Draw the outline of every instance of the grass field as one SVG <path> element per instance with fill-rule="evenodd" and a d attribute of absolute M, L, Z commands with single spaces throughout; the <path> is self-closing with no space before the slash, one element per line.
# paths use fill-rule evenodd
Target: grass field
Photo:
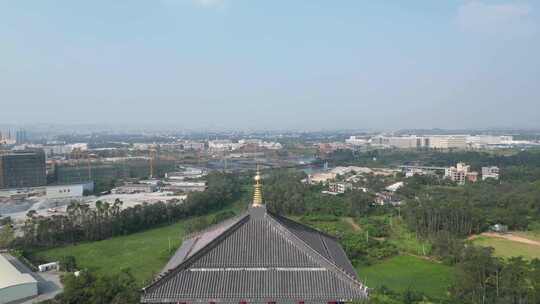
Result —
<path fill-rule="evenodd" d="M 186 230 L 192 219 L 188 219 L 169 225 L 125 236 L 114 237 L 106 240 L 79 244 L 39 251 L 31 253 L 33 257 L 49 261 L 54 261 L 64 256 L 74 256 L 79 267 L 94 270 L 102 274 L 114 274 L 125 268 L 130 268 L 141 287 L 152 279 L 154 275 L 162 269 L 174 252 L 180 245 Z M 224 210 L 232 210 L 238 213 L 246 203 L 240 200 Z M 212 212 L 208 217 L 214 216 Z"/>
<path fill-rule="evenodd" d="M 407 229 L 405 224 L 402 219 L 395 217 L 392 219 L 392 223 L 390 231 L 390 237 L 387 239 L 398 248 L 400 252 L 405 253 L 422 256 L 429 255 L 431 252 L 431 243 L 423 241 L 417 238 L 415 234 Z"/>
<path fill-rule="evenodd" d="M 396 291 L 403 291 L 410 289 L 422 292 L 431 297 L 438 298 L 445 298 L 448 286 L 452 283 L 453 275 L 453 271 L 451 267 L 414 256 L 404 255 L 391 258 L 379 263 L 369 266 L 357 268 L 360 279 L 364 281 L 368 287 L 372 288 L 384 286 Z"/>
<path fill-rule="evenodd" d="M 492 237 L 480 236 L 474 240 L 474 244 L 487 247 L 494 247 L 494 254 L 501 257 L 514 257 L 521 256 L 526 259 L 540 258 L 540 247 L 538 246 L 517 242 L 505 239 L 498 238 Z M 524 236 L 533 239 L 525 233 L 521 236 Z"/>
<path fill-rule="evenodd" d="M 169 238 L 171 242 L 171 249 L 174 250 L 181 244 L 181 238 L 184 234 L 186 222 L 184 221 L 175 224 L 125 236 L 117 237 L 101 241 L 86 243 L 47 250 L 34 253 L 35 256 L 41 258 L 51 261 L 57 260 L 63 256 L 71 255 L 75 257 L 79 268 L 95 269 L 98 273 L 107 274 L 117 273 L 124 268 L 130 268 L 133 274 L 141 286 L 166 264 L 170 256 L 169 249 Z"/>
<path fill-rule="evenodd" d="M 512 234 L 519 236 L 535 241 L 540 242 L 540 231 L 536 230 L 534 231 L 512 231 Z"/>

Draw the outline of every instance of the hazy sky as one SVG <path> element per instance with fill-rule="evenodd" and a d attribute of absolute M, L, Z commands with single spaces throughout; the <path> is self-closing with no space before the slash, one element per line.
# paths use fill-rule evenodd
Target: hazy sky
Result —
<path fill-rule="evenodd" d="M 172 124 L 187 128 L 327 129 L 334 128 L 411 128 L 540 127 L 540 1 L 474 1 L 292 0 L 112 0 L 72 1 L 0 0 L 0 123 L 56 122 L 61 123 L 140 123 Z"/>

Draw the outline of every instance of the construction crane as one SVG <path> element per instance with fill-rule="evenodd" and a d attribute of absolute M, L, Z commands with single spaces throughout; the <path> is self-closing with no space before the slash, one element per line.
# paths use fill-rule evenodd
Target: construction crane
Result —
<path fill-rule="evenodd" d="M 155 147 L 150 147 L 149 150 L 150 161 L 149 159 L 150 167 L 150 179 L 154 178 L 155 162 L 154 164 L 157 151 Z"/>

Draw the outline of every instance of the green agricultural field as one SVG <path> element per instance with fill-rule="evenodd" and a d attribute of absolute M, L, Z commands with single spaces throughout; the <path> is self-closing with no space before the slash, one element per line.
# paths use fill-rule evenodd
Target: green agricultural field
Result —
<path fill-rule="evenodd" d="M 521 256 L 526 259 L 540 258 L 540 246 L 522 243 L 500 238 L 481 236 L 474 240 L 474 244 L 481 246 L 490 247 L 494 247 L 494 254 L 501 257 L 514 257 Z"/>
<path fill-rule="evenodd" d="M 364 267 L 358 267 L 358 273 L 360 278 L 368 287 L 372 288 L 384 286 L 396 291 L 403 291 L 410 289 L 422 292 L 431 297 L 438 298 L 442 298 L 446 297 L 446 292 L 453 279 L 453 269 L 449 266 L 423 259 L 418 257 L 406 255 L 403 255 L 394 257 L 373 265 Z"/>

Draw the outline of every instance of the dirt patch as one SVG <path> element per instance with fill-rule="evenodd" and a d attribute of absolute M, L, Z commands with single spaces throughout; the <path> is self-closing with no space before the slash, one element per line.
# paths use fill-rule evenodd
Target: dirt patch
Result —
<path fill-rule="evenodd" d="M 484 236 L 489 237 L 506 239 L 512 241 L 531 245 L 538 246 L 540 247 L 540 242 L 533 240 L 520 236 L 514 235 L 510 233 L 506 234 L 503 234 L 491 232 L 484 232 L 483 234 L 470 236 L 468 239 L 473 240 L 479 237 L 480 236 Z"/>
<path fill-rule="evenodd" d="M 361 227 L 355 222 L 353 218 L 349 217 L 345 217 L 342 219 L 352 227 L 354 231 L 360 231 L 361 229 Z"/>

